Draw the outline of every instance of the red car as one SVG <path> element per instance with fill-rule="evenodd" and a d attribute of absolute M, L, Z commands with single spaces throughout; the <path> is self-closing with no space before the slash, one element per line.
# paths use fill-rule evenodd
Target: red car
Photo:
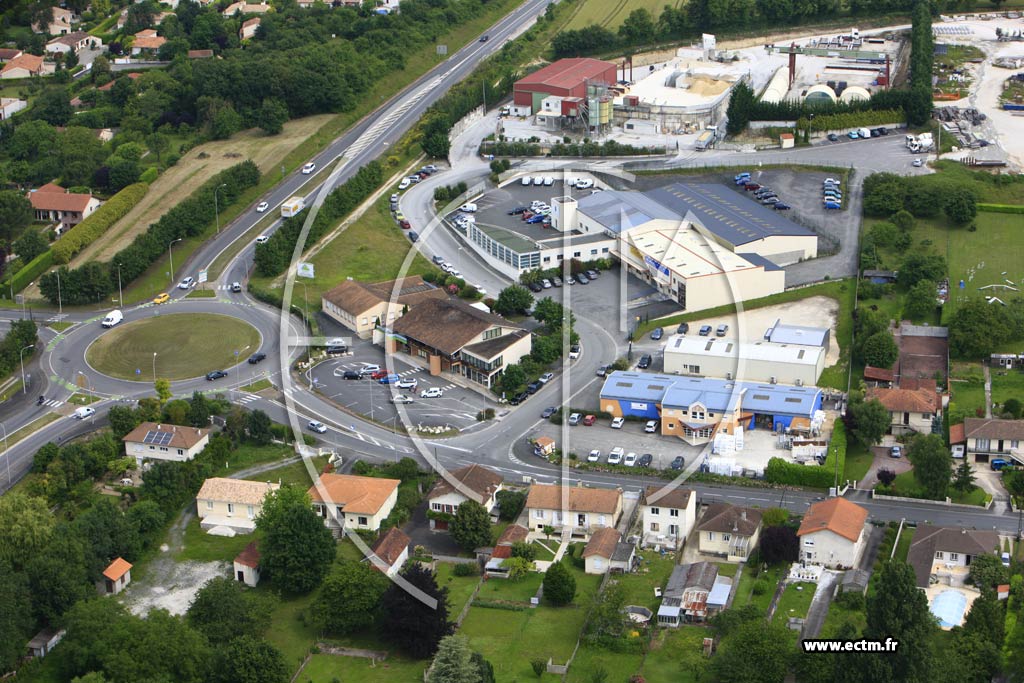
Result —
<path fill-rule="evenodd" d="M 521 217 L 522 220 L 525 221 L 532 217 L 533 217 L 534 213 L 532 211 L 526 210 L 528 211 L 524 211 Z"/>
<path fill-rule="evenodd" d="M 756 191 L 762 187 L 760 184 L 754 183 L 748 183 L 743 187 L 747 191 Z"/>
<path fill-rule="evenodd" d="M 375 380 L 379 380 L 384 378 L 389 375 L 388 370 L 382 369 L 375 372 L 371 374 L 371 379 Z"/>
<path fill-rule="evenodd" d="M 407 220 L 401 220 L 399 224 L 402 229 L 406 229 L 406 230 L 411 228 L 411 223 Z"/>
<path fill-rule="evenodd" d="M 591 426 L 595 424 L 596 420 L 596 415 L 586 415 L 581 422 L 585 426 Z"/>

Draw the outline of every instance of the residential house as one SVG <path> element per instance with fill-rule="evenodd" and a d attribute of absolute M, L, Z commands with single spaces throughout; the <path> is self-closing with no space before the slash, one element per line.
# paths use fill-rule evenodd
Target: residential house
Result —
<path fill-rule="evenodd" d="M 762 513 L 756 509 L 740 507 L 725 503 L 712 503 L 706 508 L 701 522 L 697 525 L 698 535 L 698 548 L 700 553 L 725 557 L 728 562 L 744 562 L 757 544 L 761 526 Z"/>
<path fill-rule="evenodd" d="M 237 533 L 250 533 L 255 530 L 255 521 L 261 511 L 264 500 L 269 493 L 278 489 L 280 484 L 274 483 L 215 477 L 206 479 L 196 497 L 197 512 L 202 529 L 207 530 L 217 527 L 228 528 Z"/>
<path fill-rule="evenodd" d="M 691 489 L 671 488 L 651 485 L 645 490 L 641 503 L 641 513 L 643 520 L 643 543 L 645 547 L 675 551 L 681 548 L 694 525 L 696 516 L 696 495 Z"/>
<path fill-rule="evenodd" d="M 371 549 L 376 558 L 370 558 L 371 566 L 389 576 L 393 576 L 401 570 L 408 558 L 411 539 L 397 527 L 390 527 L 374 544 Z"/>
<path fill-rule="evenodd" d="M 542 534 L 545 526 L 551 526 L 560 534 L 567 531 L 575 539 L 588 540 L 593 532 L 601 528 L 616 526 L 622 511 L 622 489 L 608 489 L 577 487 L 566 487 L 550 484 L 534 484 L 530 488 L 525 505 L 531 529 Z"/>
<path fill-rule="evenodd" d="M 865 396 L 866 400 L 878 400 L 890 413 L 890 430 L 895 436 L 914 432 L 927 434 L 932 432 L 933 423 L 941 418 L 943 403 L 942 395 L 938 393 L 934 379 L 923 379 L 901 378 L 898 388 L 876 387 L 868 387 Z"/>
<path fill-rule="evenodd" d="M 27 101 L 14 98 L 4 97 L 0 99 L 0 121 L 9 120 L 15 114 L 27 108 Z"/>
<path fill-rule="evenodd" d="M 5 79 L 23 79 L 35 76 L 41 76 L 51 71 L 44 63 L 43 57 L 29 54 L 23 54 L 6 62 L 0 70 L 0 78 Z"/>
<path fill-rule="evenodd" d="M 907 560 L 914 570 L 918 588 L 926 589 L 933 584 L 947 584 L 953 586 L 962 586 L 969 573 L 971 564 L 976 557 L 989 554 L 999 555 L 1000 539 L 996 531 L 936 526 L 924 524 L 917 527 L 910 546 Z"/>
<path fill-rule="evenodd" d="M 966 453 L 974 458 L 976 462 L 989 462 L 990 458 L 1012 459 L 1017 464 L 1024 464 L 1024 420 L 1017 420 L 993 418 L 966 418 L 962 426 L 963 432 L 960 442 L 966 444 Z M 951 443 L 956 443 L 953 438 L 955 425 L 950 427 Z"/>
<path fill-rule="evenodd" d="M 0 48 L 0 64 L 3 64 L 24 54 L 22 50 L 14 48 Z"/>
<path fill-rule="evenodd" d="M 238 15 L 261 14 L 268 12 L 272 9 L 265 1 L 260 3 L 249 3 L 241 1 L 237 1 L 225 8 L 223 12 L 223 17 L 232 17 Z"/>
<path fill-rule="evenodd" d="M 242 41 L 248 40 L 254 38 L 262 20 L 258 17 L 244 21 L 239 31 L 239 40 Z"/>
<path fill-rule="evenodd" d="M 45 656 L 60 642 L 66 633 L 66 629 L 59 629 L 59 630 L 47 628 L 42 630 L 31 639 L 27 646 L 29 652 L 29 656 L 34 657 L 41 658 Z"/>
<path fill-rule="evenodd" d="M 365 283 L 348 279 L 322 295 L 322 312 L 354 332 L 361 338 L 369 338 L 378 323 L 387 328 L 410 308 L 429 298 L 447 299 L 448 295 L 443 290 L 425 281 L 418 275 L 385 282 Z"/>
<path fill-rule="evenodd" d="M 511 557 L 511 550 L 513 545 L 518 542 L 527 542 L 529 534 L 529 530 L 522 526 L 517 524 L 509 524 L 502 532 L 499 536 L 490 556 L 491 558 L 502 560 Z"/>
<path fill-rule="evenodd" d="M 471 499 L 480 504 L 489 512 L 495 507 L 497 492 L 502 489 L 503 482 L 502 475 L 475 463 L 468 466 L 448 472 L 434 485 L 427 497 L 430 512 L 454 515 L 462 503 Z M 437 530 L 448 530 L 448 520 L 430 518 L 430 528 Z"/>
<path fill-rule="evenodd" d="M 76 54 L 80 51 L 87 48 L 98 48 L 103 46 L 102 40 L 83 31 L 76 31 L 71 33 L 65 34 L 51 39 L 46 45 L 46 52 L 52 54 L 68 54 L 72 52 Z"/>
<path fill-rule="evenodd" d="M 401 350 L 425 362 L 431 374 L 435 376 L 445 373 L 458 374 L 489 389 L 507 365 L 516 363 L 531 352 L 531 335 L 527 330 L 499 316 L 485 312 L 458 299 L 437 299 L 432 298 L 420 302 L 395 321 L 386 340 L 386 351 L 390 353 Z"/>
<path fill-rule="evenodd" d="M 72 12 L 64 8 L 55 6 L 50 9 L 52 13 L 50 21 L 45 23 L 38 23 L 33 26 L 33 32 L 41 34 L 45 34 L 53 36 L 66 34 L 72 32 L 72 24 L 78 23 L 79 17 Z"/>
<path fill-rule="evenodd" d="M 158 35 L 156 29 L 145 29 L 134 34 L 131 50 L 131 55 L 136 56 L 141 55 L 147 57 L 155 57 L 158 51 L 166 42 L 166 38 Z"/>
<path fill-rule="evenodd" d="M 130 571 L 133 565 L 119 556 L 103 571 L 103 579 L 97 582 L 96 586 L 99 593 L 105 595 L 114 595 L 118 594 L 130 583 L 131 579 Z"/>
<path fill-rule="evenodd" d="M 37 189 L 30 192 L 26 195 L 33 207 L 35 220 L 58 223 L 56 231 L 60 234 L 81 222 L 99 208 L 101 202 L 90 194 L 78 193 L 71 193 L 58 185 L 49 183 Z"/>
<path fill-rule="evenodd" d="M 156 460 L 182 462 L 191 460 L 207 446 L 211 429 L 160 424 L 144 422 L 122 438 L 125 445 L 126 455 L 134 457 L 140 467 L 144 460 Z"/>
<path fill-rule="evenodd" d="M 606 527 L 594 531 L 582 554 L 585 566 L 585 572 L 589 574 L 603 574 L 610 571 L 622 573 L 630 571 L 633 565 L 635 554 L 635 545 L 623 541 L 619 531 L 611 527 Z"/>
<path fill-rule="evenodd" d="M 325 525 L 338 537 L 346 529 L 377 531 L 395 506 L 400 480 L 394 479 L 327 473 L 321 475 L 317 483 L 308 490 L 314 509 L 324 520 Z"/>
<path fill-rule="evenodd" d="M 233 574 L 236 580 L 243 583 L 248 586 L 255 587 L 258 583 L 260 579 L 260 568 L 259 570 L 261 556 L 258 550 L 257 541 L 252 541 L 247 545 L 243 551 L 236 556 L 233 563 Z"/>
<path fill-rule="evenodd" d="M 676 627 L 683 623 L 694 622 L 703 622 L 707 616 L 707 601 L 718 574 L 718 567 L 713 563 L 703 561 L 674 567 L 666 585 L 662 598 L 662 602 L 657 613 L 659 626 Z"/>
<path fill-rule="evenodd" d="M 214 51 L 211 49 L 201 49 L 199 50 L 189 50 L 187 54 L 189 59 L 197 59 L 212 58 L 214 55 Z"/>
<path fill-rule="evenodd" d="M 800 540 L 800 559 L 808 564 L 820 565 L 835 569 L 848 569 L 856 566 L 863 551 L 868 534 L 864 526 L 869 513 L 866 509 L 841 497 L 837 497 L 815 503 L 807 509 L 797 534 Z"/>

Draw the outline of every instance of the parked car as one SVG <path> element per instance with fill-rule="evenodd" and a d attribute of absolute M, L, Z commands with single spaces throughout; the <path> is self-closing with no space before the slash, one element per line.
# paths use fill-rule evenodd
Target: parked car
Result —
<path fill-rule="evenodd" d="M 374 372 L 370 376 L 372 380 L 378 380 L 382 379 L 390 374 L 386 369 L 381 368 Z"/>
<path fill-rule="evenodd" d="M 266 353 L 259 352 L 252 355 L 248 358 L 248 363 L 254 365 L 255 365 L 266 359 Z"/>
<path fill-rule="evenodd" d="M 266 244 L 269 240 L 269 236 L 265 235 L 260 235 L 255 239 L 255 243 L 258 244 Z"/>
<path fill-rule="evenodd" d="M 599 377 L 604 377 L 608 374 L 609 367 L 608 365 L 600 365 L 595 374 Z"/>
<path fill-rule="evenodd" d="M 677 334 L 684 334 L 688 333 L 689 329 L 688 323 L 684 322 L 677 327 Z"/>
<path fill-rule="evenodd" d="M 396 404 L 410 404 L 414 402 L 414 399 L 409 396 L 405 395 L 395 395 L 390 398 L 390 402 Z"/>
<path fill-rule="evenodd" d="M 514 396 L 509 402 L 512 405 L 518 405 L 525 401 L 529 398 L 530 394 L 524 391 Z"/>
<path fill-rule="evenodd" d="M 823 203 L 826 210 L 838 210 L 842 208 L 841 204 L 837 202 L 827 201 Z"/>
<path fill-rule="evenodd" d="M 823 182 L 827 184 L 833 184 L 838 185 L 842 182 L 839 180 L 831 177 L 827 177 Z"/>
<path fill-rule="evenodd" d="M 550 372 L 546 372 L 541 375 L 537 380 L 543 385 L 550 381 L 555 376 Z"/>
<path fill-rule="evenodd" d="M 763 186 L 757 183 L 750 182 L 744 185 L 744 191 L 753 191 L 760 190 Z"/>
<path fill-rule="evenodd" d="M 652 362 L 652 356 L 646 354 L 641 357 L 637 367 L 640 369 L 645 369 L 649 368 Z"/>
<path fill-rule="evenodd" d="M 578 344 L 573 344 L 570 348 L 569 356 L 570 360 L 578 359 L 581 354 L 581 346 Z"/>
<path fill-rule="evenodd" d="M 709 336 L 713 328 L 709 325 L 702 325 L 699 331 L 699 336 Z"/>
<path fill-rule="evenodd" d="M 541 416 L 542 419 L 547 419 L 551 417 L 556 411 L 557 413 L 557 408 L 549 406 L 542 411 Z"/>
<path fill-rule="evenodd" d="M 547 176 L 543 178 L 543 185 L 546 186 L 553 186 L 554 182 L 554 178 L 550 176 Z"/>
<path fill-rule="evenodd" d="M 557 277 L 552 278 L 552 284 L 556 287 L 562 287 L 564 283 L 562 279 L 561 278 L 556 276 Z"/>
<path fill-rule="evenodd" d="M 541 281 L 541 285 L 543 289 L 548 289 L 552 288 L 553 284 L 552 283 L 549 279 L 546 278 Z"/>
<path fill-rule="evenodd" d="M 311 174 L 316 168 L 316 164 L 312 162 L 309 162 L 302 167 L 302 174 L 307 175 Z"/>
<path fill-rule="evenodd" d="M 376 364 L 364 364 L 362 368 L 360 368 L 358 372 L 359 372 L 361 376 L 370 375 L 381 371 L 380 365 Z"/>
<path fill-rule="evenodd" d="M 1010 567 L 1011 561 L 1011 557 L 1009 552 L 1002 552 L 1000 558 L 1001 564 L 1005 567 Z"/>
<path fill-rule="evenodd" d="M 543 222 L 546 217 L 547 216 L 543 214 L 539 213 L 532 216 L 528 219 L 526 221 L 527 224 L 537 224 Z"/>
<path fill-rule="evenodd" d="M 990 461 L 990 466 L 991 470 L 995 471 L 999 471 L 1010 464 L 1007 460 L 1001 458 L 997 458 Z"/>
<path fill-rule="evenodd" d="M 834 133 L 830 133 L 827 135 L 827 139 L 832 142 L 836 142 L 839 138 L 837 137 L 839 136 Z"/>
<path fill-rule="evenodd" d="M 590 269 L 586 271 L 585 272 L 587 276 L 590 280 L 595 280 L 597 279 L 599 274 L 597 270 Z"/>
<path fill-rule="evenodd" d="M 518 206 L 508 211 L 508 215 L 519 215 L 523 213 L 528 210 L 528 207 L 522 206 Z"/>
<path fill-rule="evenodd" d="M 791 206 L 785 203 L 781 202 L 777 202 L 773 205 L 773 209 L 778 210 L 790 210 Z"/>
<path fill-rule="evenodd" d="M 622 461 L 624 453 L 624 448 L 616 446 L 609 452 L 608 459 L 608 464 L 620 464 Z"/>
<path fill-rule="evenodd" d="M 634 452 L 630 452 L 626 454 L 622 464 L 628 467 L 634 467 L 637 462 L 637 454 Z"/>
<path fill-rule="evenodd" d="M 596 421 L 596 415 L 588 414 L 583 418 L 582 422 L 583 426 L 593 426 Z"/>
<path fill-rule="evenodd" d="M 396 384 L 400 379 L 399 375 L 393 373 L 389 373 L 382 377 L 377 380 L 381 384 Z"/>
<path fill-rule="evenodd" d="M 728 331 L 730 325 L 726 324 L 720 324 L 716 330 L 716 336 L 720 337 L 724 337 Z"/>
<path fill-rule="evenodd" d="M 587 462 L 599 462 L 601 455 L 601 450 L 595 449 L 590 451 L 587 457 Z"/>
<path fill-rule="evenodd" d="M 662 339 L 663 335 L 663 328 L 658 327 L 651 331 L 650 338 L 653 340 L 658 340 Z"/>
<path fill-rule="evenodd" d="M 411 185 L 411 181 L 407 178 L 403 178 L 400 182 L 398 186 L 398 190 L 405 190 Z"/>
<path fill-rule="evenodd" d="M 738 181 L 745 178 L 750 178 L 752 175 L 748 172 L 742 172 L 734 176 L 734 181 Z"/>
<path fill-rule="evenodd" d="M 584 285 L 589 283 L 589 278 L 583 273 L 578 273 L 575 277 L 578 283 Z"/>
<path fill-rule="evenodd" d="M 770 205 L 780 202 L 779 198 L 776 196 L 771 196 L 761 200 L 761 203 L 765 205 Z"/>
<path fill-rule="evenodd" d="M 352 370 L 346 370 L 343 374 L 343 379 L 348 380 L 357 380 L 361 379 L 362 375 L 358 371 Z"/>
<path fill-rule="evenodd" d="M 573 413 L 569 416 L 568 423 L 571 426 L 575 426 L 579 424 L 583 416 L 579 413 Z"/>
<path fill-rule="evenodd" d="M 645 433 L 656 433 L 658 429 L 658 424 L 659 424 L 657 420 L 650 420 L 646 422 L 644 429 Z"/>
<path fill-rule="evenodd" d="M 637 461 L 637 466 L 645 468 L 650 467 L 653 461 L 653 456 L 649 453 L 645 453 L 640 456 Z"/>
<path fill-rule="evenodd" d="M 890 449 L 889 454 L 891 458 L 902 458 L 902 447 L 899 445 L 893 445 Z"/>
<path fill-rule="evenodd" d="M 912 162 L 913 167 L 922 167 L 923 165 L 923 161 L 921 158 L 917 158 Z"/>
<path fill-rule="evenodd" d="M 437 387 L 433 387 L 424 390 L 420 392 L 420 398 L 437 398 L 443 396 L 443 390 Z"/>
<path fill-rule="evenodd" d="M 614 417 L 611 422 L 610 426 L 614 429 L 622 429 L 624 422 L 624 417 Z"/>
<path fill-rule="evenodd" d="M 536 381 L 529 384 L 526 388 L 527 394 L 533 394 L 537 392 L 541 388 L 542 384 Z"/>
<path fill-rule="evenodd" d="M 321 422 L 313 420 L 308 423 L 308 428 L 312 431 L 316 433 L 327 433 L 327 427 Z"/>
<path fill-rule="evenodd" d="M 543 180 L 544 180 L 542 176 L 537 176 L 533 178 L 533 185 L 535 186 L 539 186 L 543 185 Z"/>
<path fill-rule="evenodd" d="M 589 179 L 579 179 L 576 183 L 576 189 L 589 189 L 594 187 L 594 181 Z"/>
<path fill-rule="evenodd" d="M 219 379 L 228 376 L 228 372 L 221 370 L 216 370 L 211 372 L 206 375 L 206 380 L 211 381 Z"/>
<path fill-rule="evenodd" d="M 396 384 L 397 387 L 401 389 L 416 389 L 418 385 L 418 380 L 414 378 L 401 378 Z"/>
<path fill-rule="evenodd" d="M 851 131 L 847 133 L 847 138 L 855 140 L 859 138 L 859 134 L 855 131 Z"/>
<path fill-rule="evenodd" d="M 681 456 L 676 456 L 672 461 L 670 465 L 671 469 L 676 470 L 682 470 L 685 466 L 685 459 Z"/>
<path fill-rule="evenodd" d="M 524 186 L 528 186 L 532 184 L 532 178 L 529 176 L 524 176 L 521 180 L 521 185 Z"/>
<path fill-rule="evenodd" d="M 326 346 L 326 353 L 329 355 L 342 355 L 348 352 L 347 346 L 343 344 L 334 344 Z"/>
<path fill-rule="evenodd" d="M 432 260 L 435 265 L 439 265 L 439 266 L 445 263 L 443 257 L 438 255 L 432 256 Z"/>

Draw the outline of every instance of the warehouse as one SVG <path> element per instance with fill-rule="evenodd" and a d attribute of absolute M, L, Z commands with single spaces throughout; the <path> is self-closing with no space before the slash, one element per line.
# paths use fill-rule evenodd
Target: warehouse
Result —
<path fill-rule="evenodd" d="M 671 338 L 665 346 L 664 355 L 664 372 L 669 373 L 742 380 L 742 381 L 792 384 L 798 386 L 815 384 L 824 368 L 827 348 L 775 343 L 763 340 L 746 342 L 723 338 L 679 335 Z"/>
<path fill-rule="evenodd" d="M 532 114 L 542 110 L 542 102 L 548 97 L 569 98 L 585 98 L 594 94 L 588 91 L 588 86 L 608 86 L 616 84 L 616 64 L 590 58 L 561 59 L 515 82 L 513 89 L 513 97 L 515 106 L 529 106 Z M 609 99 L 609 113 L 611 108 Z"/>

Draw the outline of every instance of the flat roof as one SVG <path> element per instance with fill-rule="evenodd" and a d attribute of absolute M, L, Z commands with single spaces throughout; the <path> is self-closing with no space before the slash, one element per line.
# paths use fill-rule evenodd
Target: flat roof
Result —
<path fill-rule="evenodd" d="M 765 338 L 772 342 L 779 343 L 798 344 L 812 346 L 826 346 L 829 338 L 829 329 L 816 327 L 785 324 L 779 318 L 766 333 Z"/>
<path fill-rule="evenodd" d="M 666 356 L 687 354 L 699 356 L 775 362 L 811 366 L 815 366 L 825 350 L 821 347 L 774 343 L 762 340 L 742 342 L 735 339 L 714 337 L 704 337 L 689 335 L 675 336 L 667 342 L 664 349 Z"/>
<path fill-rule="evenodd" d="M 752 263 L 744 256 L 738 255 L 690 227 L 685 227 L 680 229 L 652 229 L 644 231 L 633 231 L 627 234 L 627 239 L 644 257 L 649 258 L 670 269 L 683 278 L 697 277 L 751 269 L 759 266 Z"/>
<path fill-rule="evenodd" d="M 658 219 L 682 222 L 683 215 L 656 201 L 642 192 L 608 190 L 576 199 L 578 210 L 608 230 L 616 234 Z"/>
<path fill-rule="evenodd" d="M 615 371 L 606 377 L 600 393 L 601 398 L 646 401 L 660 401 L 669 387 L 679 378 L 675 376 L 650 373 Z"/>
<path fill-rule="evenodd" d="M 484 225 L 477 223 L 475 227 L 485 234 L 493 240 L 514 251 L 521 254 L 535 252 L 540 250 L 539 244 L 508 229 L 497 226 Z"/>

